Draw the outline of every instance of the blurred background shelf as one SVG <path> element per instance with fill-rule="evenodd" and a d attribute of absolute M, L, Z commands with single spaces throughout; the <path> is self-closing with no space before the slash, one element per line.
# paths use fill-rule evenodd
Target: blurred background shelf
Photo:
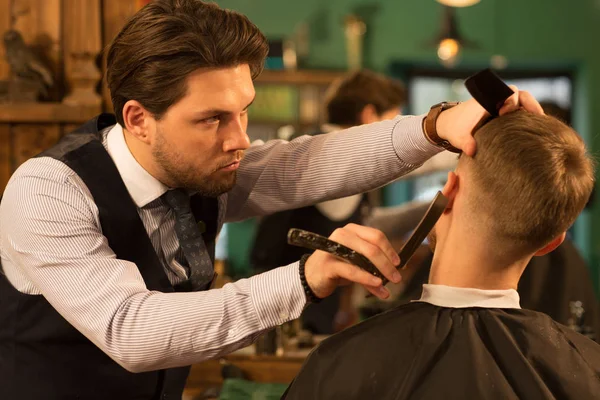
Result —
<path fill-rule="evenodd" d="M 72 106 L 59 103 L 16 103 L 12 104 L 4 104 L 0 105 L 0 123 L 70 123 L 82 123 L 90 119 L 99 114 L 102 110 L 100 106 Z"/>
<path fill-rule="evenodd" d="M 264 70 L 255 82 L 258 84 L 275 84 L 304 85 L 327 86 L 337 79 L 342 77 L 346 71 L 328 70 L 297 70 L 293 71 L 279 70 Z"/>
<path fill-rule="evenodd" d="M 322 105 L 325 97 L 327 88 L 347 72 L 343 70 L 265 70 L 255 81 L 256 99 L 249 111 L 249 117 L 248 135 L 252 141 L 259 139 L 265 141 L 273 139 L 288 139 L 292 136 L 316 131 L 324 121 L 325 115 Z"/>

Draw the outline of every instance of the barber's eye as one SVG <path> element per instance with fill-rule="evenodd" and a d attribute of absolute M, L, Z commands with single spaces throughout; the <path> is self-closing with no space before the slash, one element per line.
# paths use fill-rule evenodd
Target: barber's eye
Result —
<path fill-rule="evenodd" d="M 207 124 L 214 124 L 219 123 L 220 119 L 221 121 L 221 117 L 220 115 L 216 115 L 208 118 L 203 119 L 201 122 Z"/>

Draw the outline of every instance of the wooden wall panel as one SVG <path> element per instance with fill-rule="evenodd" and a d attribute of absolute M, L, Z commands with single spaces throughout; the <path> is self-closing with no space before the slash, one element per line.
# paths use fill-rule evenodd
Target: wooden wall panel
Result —
<path fill-rule="evenodd" d="M 103 81 L 102 88 L 102 93 L 104 105 L 104 110 L 108 112 L 113 112 L 112 103 L 105 79 L 106 63 L 106 52 L 109 45 L 113 39 L 131 16 L 133 16 L 139 6 L 136 1 L 130 0 L 103 0 L 102 5 L 103 31 L 103 35 L 102 39 L 104 52 L 102 66 Z"/>
<path fill-rule="evenodd" d="M 125 24 L 129 18 L 134 15 L 137 10 L 138 6 L 134 0 L 103 0 L 102 3 L 103 31 L 103 42 L 104 46 L 107 46 Z"/>
<path fill-rule="evenodd" d="M 0 0 L 0 34 L 2 34 L 11 28 L 10 11 L 11 4 L 11 0 Z M 5 60 L 5 50 L 3 45 L 0 45 L 0 80 L 6 80 L 9 75 L 9 68 L 7 63 Z"/>
<path fill-rule="evenodd" d="M 51 100 L 58 100 L 64 90 L 62 83 L 62 76 L 63 72 L 62 65 L 61 24 L 61 0 L 12 0 L 12 13 L 16 14 L 16 18 L 14 28 L 18 30 L 23 35 L 25 42 L 33 48 L 35 52 L 41 59 L 45 66 L 52 70 L 55 83 L 50 96 Z"/>
<path fill-rule="evenodd" d="M 49 148 L 59 140 L 61 132 L 60 125 L 56 124 L 22 124 L 13 126 L 11 130 L 14 147 L 14 169 L 30 158 Z"/>
<path fill-rule="evenodd" d="M 0 197 L 12 173 L 11 151 L 10 130 L 10 126 L 7 124 L 0 124 Z"/>
<path fill-rule="evenodd" d="M 89 75 L 81 76 L 82 69 L 73 69 L 73 54 L 79 57 L 86 53 L 91 55 L 88 59 L 92 65 L 96 57 L 138 7 L 137 0 L 0 0 L 0 80 L 9 79 L 9 68 L 5 60 L 5 50 L 1 38 L 6 31 L 13 28 L 21 32 L 27 45 L 32 47 L 45 64 L 53 71 L 57 84 L 51 92 L 50 102 L 38 103 L 0 104 L 0 196 L 10 176 L 18 166 L 31 157 L 52 146 L 65 134 L 76 128 L 84 121 L 99 113 L 101 109 L 99 102 L 100 97 L 96 94 L 97 104 L 82 102 L 69 106 L 65 102 L 65 96 L 74 94 L 66 91 L 67 75 L 70 83 L 87 79 Z M 109 16 L 108 27 L 104 28 L 104 15 Z M 65 67 L 65 63 L 71 63 L 69 71 Z M 103 13 L 102 6 L 107 3 Z M 93 89 L 85 93 L 94 93 Z M 83 96 L 74 96 L 81 100 Z"/>
<path fill-rule="evenodd" d="M 101 0 L 63 0 L 62 17 L 65 22 L 63 26 L 63 41 L 65 60 L 64 66 L 68 95 L 63 99 L 63 103 L 71 105 L 101 105 L 102 99 L 98 93 L 97 87 L 101 80 L 101 72 L 97 65 L 97 60 L 101 51 Z"/>
<path fill-rule="evenodd" d="M 30 44 L 36 44 L 45 41 L 52 50 L 53 56 L 59 57 L 60 49 L 60 4 L 60 0 L 12 0 L 12 9 L 17 15 L 14 27 L 21 32 L 26 42 Z"/>
<path fill-rule="evenodd" d="M 71 70 L 72 55 L 87 52 L 97 56 L 101 49 L 101 31 L 100 0 L 63 0 L 62 18 L 65 22 L 63 30 L 63 44 L 65 51 L 65 71 Z"/>

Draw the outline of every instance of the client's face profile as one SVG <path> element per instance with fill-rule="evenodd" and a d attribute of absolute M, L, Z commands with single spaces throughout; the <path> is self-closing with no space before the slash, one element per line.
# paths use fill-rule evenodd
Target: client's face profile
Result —
<path fill-rule="evenodd" d="M 428 244 L 428 245 L 432 252 L 435 252 L 436 242 L 437 241 L 436 226 L 433 227 L 433 228 L 427 236 Z"/>

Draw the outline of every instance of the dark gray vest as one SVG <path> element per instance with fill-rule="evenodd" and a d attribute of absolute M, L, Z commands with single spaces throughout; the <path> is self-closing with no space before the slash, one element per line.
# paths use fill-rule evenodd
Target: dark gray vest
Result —
<path fill-rule="evenodd" d="M 122 368 L 72 326 L 40 295 L 27 295 L 18 291 L 0 273 L 0 400 L 58 399 L 180 399 L 189 371 L 188 367 L 134 374 Z M 114 115 L 102 114 L 63 138 L 56 146 L 39 155 L 54 158 L 63 162 L 79 175 L 88 187 L 98 208 L 102 231 L 118 258 L 135 262 L 149 290 L 169 292 L 186 290 L 186 285 L 174 289 L 169 281 L 150 241 L 134 204 L 112 160 L 102 144 L 100 134 L 102 130 L 116 123 Z M 192 196 L 192 209 L 196 219 L 204 221 L 207 229 L 203 236 L 213 262 L 218 219 L 218 203 L 216 199 Z"/>

